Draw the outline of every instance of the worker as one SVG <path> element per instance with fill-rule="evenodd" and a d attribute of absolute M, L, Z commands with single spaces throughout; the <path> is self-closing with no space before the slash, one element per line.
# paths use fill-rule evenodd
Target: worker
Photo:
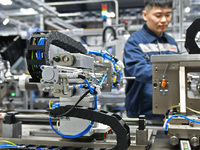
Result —
<path fill-rule="evenodd" d="M 127 117 L 139 117 L 139 115 L 145 115 L 147 120 L 148 119 L 152 120 L 157 119 L 162 119 L 164 115 L 156 115 L 152 114 L 152 70 L 151 55 L 156 55 L 175 54 L 180 53 L 178 49 L 177 44 L 174 39 L 165 32 L 171 20 L 172 16 L 172 4 L 173 6 L 172 0 L 144 0 L 145 9 L 143 10 L 142 15 L 145 23 L 141 29 L 133 33 L 127 41 L 125 45 L 124 53 L 125 75 L 127 77 L 135 77 L 135 80 L 127 80 L 126 91 L 126 98 L 125 102 Z"/>

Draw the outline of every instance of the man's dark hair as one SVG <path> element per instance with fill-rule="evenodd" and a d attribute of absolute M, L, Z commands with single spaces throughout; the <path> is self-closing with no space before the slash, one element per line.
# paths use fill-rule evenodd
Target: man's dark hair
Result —
<path fill-rule="evenodd" d="M 145 8 L 150 6 L 151 7 L 155 7 L 153 6 L 159 7 L 163 7 L 172 8 L 172 4 L 173 6 L 172 0 L 144 0 L 144 2 Z"/>

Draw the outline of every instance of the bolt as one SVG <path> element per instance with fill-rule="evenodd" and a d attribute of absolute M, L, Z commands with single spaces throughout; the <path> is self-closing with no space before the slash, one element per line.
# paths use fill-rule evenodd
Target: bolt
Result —
<path fill-rule="evenodd" d="M 156 108 L 158 108 L 158 104 L 156 102 L 155 107 Z"/>
<path fill-rule="evenodd" d="M 170 139 L 170 144 L 174 146 L 178 145 L 179 141 L 180 140 L 176 137 L 178 136 L 172 136 Z"/>
<path fill-rule="evenodd" d="M 70 59 L 66 56 L 63 57 L 63 62 L 66 62 Z"/>
<path fill-rule="evenodd" d="M 191 145 L 195 147 L 199 146 L 199 138 L 194 136 L 195 137 L 193 137 L 190 139 Z"/>

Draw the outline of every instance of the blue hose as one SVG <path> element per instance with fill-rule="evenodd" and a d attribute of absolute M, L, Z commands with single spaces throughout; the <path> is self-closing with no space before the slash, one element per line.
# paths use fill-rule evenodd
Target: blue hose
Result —
<path fill-rule="evenodd" d="M 19 146 L 15 145 L 3 144 L 2 145 L 1 143 L 0 148 L 17 148 Z"/>
<path fill-rule="evenodd" d="M 40 60 L 42 59 L 42 50 L 37 50 L 37 59 Z M 39 43 L 38 41 L 38 45 L 44 45 L 44 38 L 40 38 Z"/>
<path fill-rule="evenodd" d="M 200 121 L 193 120 L 185 116 L 181 115 L 174 115 L 170 117 L 167 121 L 165 127 L 165 131 L 168 131 L 167 127 L 170 120 L 175 117 L 181 117 L 195 123 L 199 123 L 200 125 Z"/>
<path fill-rule="evenodd" d="M 93 79 L 95 80 L 99 83 L 101 82 L 96 78 Z"/>
<path fill-rule="evenodd" d="M 100 82 L 101 90 L 102 88 L 103 83 L 107 76 L 105 75 L 104 74 L 102 81 Z"/>
<path fill-rule="evenodd" d="M 89 131 L 92 127 L 94 123 L 94 121 L 91 121 L 87 128 L 83 131 L 82 132 L 75 135 L 65 135 L 61 133 L 60 133 L 57 131 L 56 131 L 51 122 L 51 118 L 49 118 L 49 123 L 54 132 L 58 134 L 60 136 L 64 138 L 69 138 L 70 139 L 77 138 L 81 136 L 82 136 L 88 132 L 89 132 Z M 97 95 L 95 95 L 94 100 L 95 101 L 94 108 L 95 110 L 97 107 Z"/>
<path fill-rule="evenodd" d="M 51 118 L 49 118 L 49 122 L 51 127 L 54 131 L 56 133 L 60 136 L 66 138 L 71 138 L 69 139 L 76 138 L 77 138 L 84 135 L 85 134 L 89 131 L 94 123 L 94 121 L 91 121 L 91 122 L 87 128 L 85 130 L 78 134 L 74 135 L 70 136 L 72 135 L 65 135 L 61 133 L 60 133 L 57 131 L 56 131 L 51 122 Z"/>
<path fill-rule="evenodd" d="M 92 87 L 90 85 L 87 79 L 86 78 L 84 79 L 86 83 L 87 84 L 91 94 L 92 93 L 93 93 L 95 89 Z"/>
<path fill-rule="evenodd" d="M 36 51 L 37 55 L 37 59 L 39 60 L 42 60 L 42 50 L 38 50 Z M 44 45 L 44 39 L 46 38 L 40 38 L 39 43 L 38 41 L 38 45 Z M 42 65 L 39 65 L 40 68 Z"/>
<path fill-rule="evenodd" d="M 117 82 L 120 82 L 121 78 L 121 71 L 116 68 L 115 65 L 117 65 L 117 62 L 113 59 L 112 58 L 112 57 L 106 54 L 100 52 L 92 51 L 87 51 L 88 54 L 93 54 L 101 56 L 105 59 L 106 58 L 111 61 L 112 61 L 115 71 L 116 72 L 120 73 L 119 74 L 119 78 Z M 103 60 L 103 62 L 104 62 L 104 61 Z"/>
<path fill-rule="evenodd" d="M 52 104 L 51 109 L 54 109 L 60 106 L 60 103 L 57 103 L 53 105 Z"/>
<path fill-rule="evenodd" d="M 87 51 L 88 54 L 93 54 L 101 56 L 104 58 L 106 58 L 111 61 L 112 61 L 112 57 L 111 57 L 108 55 L 100 52 L 92 51 Z"/>

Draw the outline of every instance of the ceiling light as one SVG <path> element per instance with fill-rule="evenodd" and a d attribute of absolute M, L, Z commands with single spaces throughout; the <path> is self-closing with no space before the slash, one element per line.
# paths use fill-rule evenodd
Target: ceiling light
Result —
<path fill-rule="evenodd" d="M 3 21 L 3 25 L 7 25 L 9 23 L 9 19 L 7 18 Z"/>
<path fill-rule="evenodd" d="M 0 0 L 0 4 L 5 5 L 12 5 L 12 1 L 10 0 Z"/>
<path fill-rule="evenodd" d="M 185 10 L 186 13 L 189 13 L 191 9 L 189 8 L 191 7 L 186 7 Z"/>
<path fill-rule="evenodd" d="M 39 13 L 32 8 L 25 8 L 27 9 L 23 8 L 20 8 L 20 12 L 21 12 L 27 15 L 32 15 L 37 14 Z"/>
<path fill-rule="evenodd" d="M 27 11 L 31 13 L 32 11 L 32 13 L 36 11 L 32 8 L 28 8 Z"/>
<path fill-rule="evenodd" d="M 58 14 L 58 17 L 68 17 L 77 16 L 81 16 L 81 13 L 79 12 L 75 12 L 77 13 L 64 13 Z"/>
<path fill-rule="evenodd" d="M 26 12 L 26 9 L 22 8 L 20 8 L 21 13 L 22 12 Z"/>

